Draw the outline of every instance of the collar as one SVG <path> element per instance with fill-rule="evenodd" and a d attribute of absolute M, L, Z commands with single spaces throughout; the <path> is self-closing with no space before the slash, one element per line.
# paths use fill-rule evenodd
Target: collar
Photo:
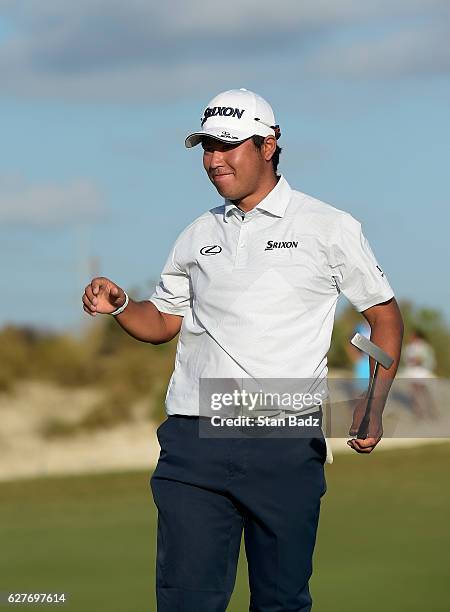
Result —
<path fill-rule="evenodd" d="M 277 217 L 283 217 L 287 208 L 292 192 L 290 186 L 282 174 L 277 183 L 273 189 L 268 193 L 266 197 L 253 208 L 249 213 L 254 211 L 261 212 L 263 211 Z M 227 199 L 224 199 L 224 209 L 223 218 L 226 223 L 230 214 L 235 210 L 242 212 L 234 203 Z"/>

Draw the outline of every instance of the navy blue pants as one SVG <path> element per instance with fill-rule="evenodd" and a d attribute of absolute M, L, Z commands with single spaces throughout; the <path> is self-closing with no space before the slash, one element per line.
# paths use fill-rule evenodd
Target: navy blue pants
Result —
<path fill-rule="evenodd" d="M 324 469 L 326 446 L 322 436 L 286 438 L 265 436 L 261 438 L 199 438 L 199 417 L 175 415 L 168 417 L 156 431 L 161 448 L 159 461 L 149 483 L 158 512 L 156 579 L 157 612 L 225 612 L 234 588 L 242 531 L 248 565 L 250 593 L 250 612 L 310 612 L 312 604 L 308 584 L 312 571 L 312 559 L 319 516 L 321 498 L 326 491 Z"/>

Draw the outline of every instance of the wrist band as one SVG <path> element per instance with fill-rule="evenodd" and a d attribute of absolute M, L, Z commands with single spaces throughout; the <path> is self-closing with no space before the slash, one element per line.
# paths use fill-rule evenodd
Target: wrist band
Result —
<path fill-rule="evenodd" d="M 111 313 L 109 313 L 113 316 L 115 316 L 119 314 L 124 311 L 127 306 L 129 302 L 129 298 L 128 294 L 124 291 L 125 297 L 125 301 L 123 305 Z"/>

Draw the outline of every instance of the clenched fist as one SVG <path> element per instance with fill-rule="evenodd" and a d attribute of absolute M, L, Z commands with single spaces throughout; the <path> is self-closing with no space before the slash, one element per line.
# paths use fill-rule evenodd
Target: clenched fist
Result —
<path fill-rule="evenodd" d="M 123 305 L 125 301 L 125 294 L 123 290 L 109 279 L 104 277 L 95 277 L 86 287 L 82 299 L 84 311 L 94 317 L 97 313 L 104 314 L 110 314 Z"/>

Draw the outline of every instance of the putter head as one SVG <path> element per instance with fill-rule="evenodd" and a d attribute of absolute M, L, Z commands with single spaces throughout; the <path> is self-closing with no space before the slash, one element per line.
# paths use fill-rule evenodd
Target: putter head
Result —
<path fill-rule="evenodd" d="M 381 364 L 385 369 L 389 369 L 394 362 L 393 358 L 364 336 L 358 333 L 357 332 L 350 341 L 353 345 L 371 357 L 377 362 Z"/>

